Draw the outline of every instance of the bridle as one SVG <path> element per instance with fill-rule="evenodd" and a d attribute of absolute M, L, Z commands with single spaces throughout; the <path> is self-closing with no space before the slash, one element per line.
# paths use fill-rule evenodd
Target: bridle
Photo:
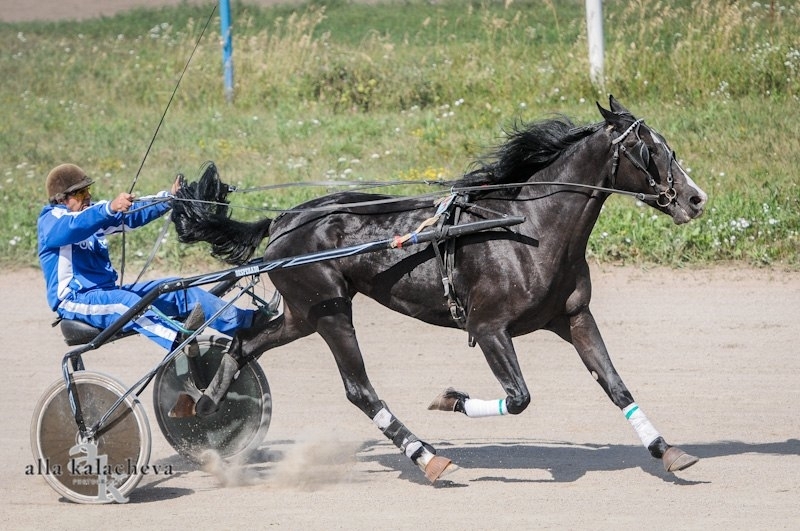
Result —
<path fill-rule="evenodd" d="M 638 169 L 645 173 L 649 184 L 656 194 L 656 202 L 659 207 L 665 208 L 675 201 L 677 194 L 673 186 L 674 182 L 672 170 L 672 162 L 675 156 L 674 151 L 670 150 L 664 144 L 664 150 L 668 153 L 667 176 L 667 188 L 660 191 L 655 180 L 649 170 L 650 156 L 649 148 L 639 136 L 639 126 L 644 124 L 644 119 L 636 119 L 626 130 L 611 142 L 614 149 L 611 176 L 611 188 L 616 188 L 616 176 L 619 165 L 620 151 Z M 633 148 L 627 149 L 622 143 L 632 132 L 636 135 L 637 141 Z"/>

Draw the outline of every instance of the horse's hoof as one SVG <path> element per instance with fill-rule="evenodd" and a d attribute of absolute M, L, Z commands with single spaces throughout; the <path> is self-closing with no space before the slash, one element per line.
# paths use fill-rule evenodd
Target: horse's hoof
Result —
<path fill-rule="evenodd" d="M 457 391 L 450 386 L 441 393 L 432 401 L 428 407 L 428 410 L 436 410 L 452 412 L 456 410 L 456 406 L 460 400 L 465 400 L 470 397 L 467 394 Z"/>
<path fill-rule="evenodd" d="M 195 416 L 196 412 L 196 407 L 195 402 L 189 394 L 185 393 L 180 393 L 174 405 L 167 414 L 171 418 L 186 418 Z"/>
<path fill-rule="evenodd" d="M 200 397 L 195 406 L 195 414 L 199 417 L 205 417 L 210 415 L 216 412 L 219 406 L 207 395 L 204 394 Z"/>
<path fill-rule="evenodd" d="M 439 479 L 456 471 L 459 467 L 453 463 L 450 459 L 440 456 L 434 455 L 426 465 L 424 471 L 426 478 L 433 483 Z"/>
<path fill-rule="evenodd" d="M 683 470 L 693 465 L 699 461 L 700 459 L 687 453 L 677 447 L 671 446 L 663 455 L 662 460 L 666 471 L 673 472 Z"/>
<path fill-rule="evenodd" d="M 196 331 L 199 327 L 205 323 L 205 319 L 204 311 L 202 307 L 198 302 L 184 321 L 184 328 L 189 331 L 192 332 Z"/>

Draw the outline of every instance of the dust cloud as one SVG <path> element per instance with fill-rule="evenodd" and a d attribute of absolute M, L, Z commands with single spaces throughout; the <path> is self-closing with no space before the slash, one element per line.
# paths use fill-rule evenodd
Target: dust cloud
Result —
<path fill-rule="evenodd" d="M 333 485 L 350 481 L 352 471 L 357 461 L 356 455 L 362 444 L 351 441 L 347 442 L 318 436 L 305 436 L 276 451 L 261 452 L 268 456 L 268 463 L 255 463 L 239 460 L 222 459 L 216 452 L 206 451 L 201 455 L 202 469 L 212 475 L 225 487 L 235 487 L 261 485 L 268 488 L 313 491 L 328 485 Z"/>

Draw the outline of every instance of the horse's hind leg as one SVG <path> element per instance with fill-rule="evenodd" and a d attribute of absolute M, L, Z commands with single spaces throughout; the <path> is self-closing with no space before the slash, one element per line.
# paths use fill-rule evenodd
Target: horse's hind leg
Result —
<path fill-rule="evenodd" d="M 687 468 L 697 462 L 697 458 L 676 447 L 668 445 L 636 403 L 614 367 L 595 321 L 590 311 L 586 308 L 570 318 L 568 328 L 553 329 L 573 344 L 585 365 L 610 398 L 621 410 L 633 427 L 643 444 L 649 451 L 653 457 L 662 459 L 666 471 L 673 472 Z"/>
<path fill-rule="evenodd" d="M 305 320 L 298 316 L 287 303 L 284 313 L 275 319 L 266 321 L 266 317 L 260 314 L 253 326 L 240 330 L 235 334 L 228 350 L 221 359 L 219 368 L 195 404 L 194 398 L 187 394 L 181 394 L 169 414 L 174 417 L 207 416 L 217 411 L 239 369 L 268 350 L 291 342 L 314 332 L 314 328 Z"/>
<path fill-rule="evenodd" d="M 408 457 L 422 469 L 428 479 L 433 482 L 458 468 L 450 460 L 436 454 L 435 450 L 432 446 L 417 438 L 407 427 L 392 414 L 385 403 L 381 401 L 370 382 L 367 374 L 352 322 L 351 302 L 349 298 L 337 297 L 320 303 L 311 308 L 310 318 L 314 323 L 318 332 L 327 343 L 333 354 L 342 379 L 348 400 L 365 413 L 382 432 L 389 439 Z"/>

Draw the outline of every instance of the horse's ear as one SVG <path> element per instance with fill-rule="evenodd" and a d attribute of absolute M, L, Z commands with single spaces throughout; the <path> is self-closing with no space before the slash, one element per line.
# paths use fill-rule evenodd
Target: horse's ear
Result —
<path fill-rule="evenodd" d="M 610 107 L 612 111 L 618 114 L 627 114 L 632 115 L 632 113 L 615 99 L 613 95 L 609 94 L 609 101 Z"/>
<path fill-rule="evenodd" d="M 597 106 L 607 125 L 611 126 L 621 132 L 629 126 L 636 118 L 611 95 L 610 94 L 609 99 L 611 110 L 604 109 L 598 102 Z"/>
<path fill-rule="evenodd" d="M 613 112 L 604 108 L 597 101 L 596 104 L 600 113 L 604 119 L 607 124 L 613 126 L 619 124 L 619 116 Z"/>

